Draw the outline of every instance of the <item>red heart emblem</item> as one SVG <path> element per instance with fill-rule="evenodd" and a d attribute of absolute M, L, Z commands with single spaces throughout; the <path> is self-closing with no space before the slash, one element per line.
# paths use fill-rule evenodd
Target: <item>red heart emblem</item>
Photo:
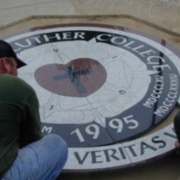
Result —
<path fill-rule="evenodd" d="M 99 89 L 104 83 L 106 81 L 107 75 L 105 68 L 97 61 L 89 58 L 79 58 L 73 60 L 67 64 L 66 65 L 60 64 L 49 64 L 39 67 L 35 72 L 35 78 L 39 85 L 49 91 L 56 94 L 65 96 L 76 97 L 86 97 L 90 95 Z"/>

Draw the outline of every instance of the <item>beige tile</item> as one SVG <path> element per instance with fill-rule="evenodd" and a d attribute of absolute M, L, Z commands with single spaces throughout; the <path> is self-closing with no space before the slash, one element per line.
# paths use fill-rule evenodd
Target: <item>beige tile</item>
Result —
<path fill-rule="evenodd" d="M 12 0 L 1 0 L 0 13 L 0 26 L 8 25 L 22 19 L 35 15 L 59 15 L 74 16 L 79 15 L 83 16 L 102 15 L 120 15 L 124 14 L 134 16 L 140 18 L 175 32 L 180 33 L 180 25 L 179 21 L 180 13 L 180 0 L 127 0 L 57 0 Z M 168 155 L 161 159 L 151 163 L 145 164 L 130 168 L 107 172 L 82 174 L 62 174 L 59 179 L 76 180 L 74 179 L 83 180 L 132 180 L 176 180 L 180 175 L 180 157 L 176 157 L 172 155 Z M 84 18 L 78 19 L 63 19 L 58 18 L 56 19 L 48 19 L 27 21 L 25 24 L 19 24 L 15 30 L 13 26 L 6 32 L 2 30 L 4 35 L 22 30 L 28 29 L 32 27 L 51 24 L 70 23 L 74 22 L 103 23 L 114 25 L 126 25 L 132 28 L 134 27 L 139 30 L 142 29 L 140 25 L 131 20 L 128 21 L 122 18 L 112 19 L 93 19 Z M 160 37 L 164 37 L 180 47 L 180 40 L 176 37 L 170 38 L 168 34 L 160 31 L 156 32 L 152 28 L 146 26 L 142 31 L 148 31 L 148 33 L 153 33 Z"/>
<path fill-rule="evenodd" d="M 5 8 L 1 7 L 0 12 L 0 26 L 6 25 L 20 20 L 26 18 L 30 16 L 39 15 L 73 15 L 77 13 L 74 10 L 74 8 L 68 0 L 62 0 L 58 2 L 56 1 L 40 3 L 29 3 L 29 1 L 24 1 L 24 5 L 21 1 L 20 6 L 17 6 L 17 4 L 11 4 L 11 7 L 6 1 L 6 3 L 4 6 L 4 7 Z M 38 1 L 41 2 L 40 0 Z"/>
<path fill-rule="evenodd" d="M 180 1 L 178 0 L 166 1 L 168 0 L 131 0 L 127 1 L 123 0 L 87 0 L 89 1 L 83 0 L 54 0 L 52 1 L 48 0 L 42 1 L 44 0 L 39 0 L 35 1 L 35 0 L 30 1 L 26 0 L 17 0 L 13 1 L 7 0 L 2 0 L 0 10 L 0 26 L 8 24 L 30 16 L 37 15 L 67 15 L 65 16 L 76 15 L 88 16 L 95 15 L 120 15 L 124 14 L 134 16 L 148 21 L 155 24 L 174 31 L 175 32 L 180 32 L 179 28 L 176 27 L 179 23 Z"/>
<path fill-rule="evenodd" d="M 54 3 L 55 2 L 62 2 L 65 0 L 59 0 L 61 1 L 55 0 L 31 0 L 32 1 L 24 0 L 16 0 L 12 1 L 8 0 L 1 0 L 1 5 L 0 10 L 16 9 L 29 6 L 41 5 Z"/>

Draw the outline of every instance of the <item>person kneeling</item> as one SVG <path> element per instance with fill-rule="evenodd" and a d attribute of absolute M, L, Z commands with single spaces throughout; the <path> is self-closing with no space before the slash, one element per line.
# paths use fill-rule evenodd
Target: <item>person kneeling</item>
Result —
<path fill-rule="evenodd" d="M 68 152 L 67 144 L 60 136 L 53 134 L 43 136 L 41 132 L 41 124 L 39 112 L 39 104 L 37 96 L 33 88 L 23 80 L 17 77 L 18 74 L 17 69 L 26 65 L 25 63 L 18 58 L 9 43 L 8 43 L 0 39 L 0 153 L 0 179 L 5 180 L 29 180 L 33 179 L 38 180 L 54 180 L 58 177 L 64 166 L 67 160 Z"/>

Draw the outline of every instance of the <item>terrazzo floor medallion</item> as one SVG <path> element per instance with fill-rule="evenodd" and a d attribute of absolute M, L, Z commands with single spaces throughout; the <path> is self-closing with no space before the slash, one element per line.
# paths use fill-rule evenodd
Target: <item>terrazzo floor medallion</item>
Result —
<path fill-rule="evenodd" d="M 180 55 L 177 49 L 164 40 L 129 28 L 113 26 L 92 24 L 67 24 L 63 25 L 50 26 L 35 28 L 28 32 L 24 32 L 18 35 L 14 35 L 6 39 L 13 47 L 17 54 L 28 64 L 19 70 L 19 76 L 31 85 L 35 90 L 40 102 L 40 114 L 42 122 L 42 132 L 45 134 L 55 133 L 63 137 L 66 141 L 69 147 L 69 156 L 68 161 L 64 169 L 68 171 L 93 171 L 126 167 L 142 162 L 153 159 L 172 150 L 176 136 L 174 132 L 172 123 L 159 131 L 145 135 L 165 120 L 175 107 L 179 97 L 180 67 Z"/>

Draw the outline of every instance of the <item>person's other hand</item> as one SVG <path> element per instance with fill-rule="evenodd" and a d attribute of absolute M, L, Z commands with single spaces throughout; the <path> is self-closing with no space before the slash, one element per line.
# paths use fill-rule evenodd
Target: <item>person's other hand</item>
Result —
<path fill-rule="evenodd" d="M 178 140 L 177 142 L 176 140 L 175 145 L 176 148 L 180 146 L 180 144 Z"/>

